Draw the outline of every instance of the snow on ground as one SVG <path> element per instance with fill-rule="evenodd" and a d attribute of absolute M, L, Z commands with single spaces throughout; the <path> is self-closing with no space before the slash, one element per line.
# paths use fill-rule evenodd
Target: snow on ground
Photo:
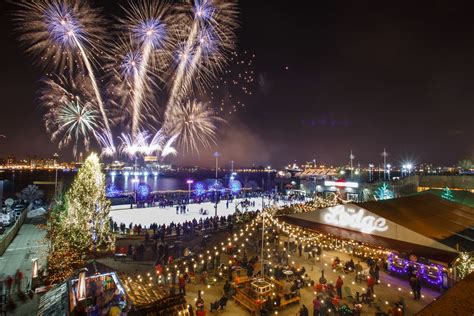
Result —
<path fill-rule="evenodd" d="M 157 207 L 136 208 L 130 209 L 130 205 L 120 205 L 111 207 L 110 217 L 117 223 L 125 223 L 127 226 L 129 223 L 145 225 L 147 226 L 153 223 L 169 225 L 171 222 L 178 223 L 182 223 L 186 221 L 214 216 L 215 210 L 213 202 L 206 202 L 204 203 L 195 203 L 187 205 L 188 212 L 185 214 L 176 214 L 176 206 L 170 206 L 165 208 Z M 218 216 L 226 216 L 235 212 L 237 204 L 240 211 L 247 211 L 262 210 L 262 200 L 261 196 L 256 198 L 249 198 L 250 201 L 255 202 L 255 206 L 251 207 L 245 208 L 238 204 L 246 199 L 234 199 L 226 208 L 226 200 L 219 202 L 217 211 Z M 207 211 L 208 215 L 198 214 L 201 208 Z M 280 201 L 277 205 L 289 204 L 285 201 Z M 269 200 L 265 199 L 264 203 L 268 206 Z"/>

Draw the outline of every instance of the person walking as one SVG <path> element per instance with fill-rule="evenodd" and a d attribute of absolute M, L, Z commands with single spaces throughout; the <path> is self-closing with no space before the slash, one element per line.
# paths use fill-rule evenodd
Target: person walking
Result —
<path fill-rule="evenodd" d="M 419 300 L 421 297 L 421 284 L 418 276 L 417 275 L 413 275 L 410 280 L 410 282 L 415 300 Z"/>
<path fill-rule="evenodd" d="M 377 262 L 374 267 L 374 271 L 375 283 L 377 284 L 379 283 L 380 275 L 380 270 L 378 262 Z"/>
<path fill-rule="evenodd" d="M 309 316 L 309 312 L 306 306 L 303 304 L 300 309 L 299 314 L 301 316 Z"/>
<path fill-rule="evenodd" d="M 11 295 L 12 287 L 14 282 L 14 278 L 10 275 L 8 275 L 5 282 L 6 282 L 7 290 L 7 294 L 9 298 Z"/>
<path fill-rule="evenodd" d="M 321 300 L 317 297 L 316 296 L 313 300 L 313 316 L 320 316 L 320 312 L 322 305 Z"/>
<path fill-rule="evenodd" d="M 18 293 L 22 292 L 21 291 L 21 288 L 23 276 L 23 274 L 18 268 L 15 275 L 15 286 L 16 288 Z"/>
<path fill-rule="evenodd" d="M 356 283 L 360 283 L 362 280 L 362 271 L 363 269 L 361 264 L 359 260 L 355 266 L 355 281 Z"/>
<path fill-rule="evenodd" d="M 198 299 L 197 297 L 195 305 L 196 307 L 196 311 L 203 311 L 204 309 L 204 301 L 201 296 L 201 290 L 198 290 Z"/>
<path fill-rule="evenodd" d="M 336 282 L 336 288 L 337 294 L 340 299 L 342 299 L 342 287 L 344 282 L 343 281 L 341 277 L 342 276 L 339 276 Z"/>
<path fill-rule="evenodd" d="M 179 289 L 179 294 L 183 294 L 185 297 L 186 293 L 186 280 L 183 274 L 180 274 L 179 277 L 178 281 Z"/>
<path fill-rule="evenodd" d="M 367 287 L 370 292 L 370 295 L 373 295 L 374 293 L 374 286 L 375 282 L 374 277 L 373 278 L 370 274 L 368 277 L 367 275 Z"/>

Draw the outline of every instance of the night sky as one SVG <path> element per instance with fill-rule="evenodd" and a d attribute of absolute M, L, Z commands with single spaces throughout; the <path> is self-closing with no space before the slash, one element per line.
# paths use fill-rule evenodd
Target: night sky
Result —
<path fill-rule="evenodd" d="M 394 165 L 405 159 L 443 164 L 453 164 L 474 152 L 474 15 L 473 1 L 279 1 L 247 0 L 240 3 L 242 25 L 238 33 L 239 42 L 237 51 L 255 54 L 254 69 L 257 80 L 252 98 L 246 97 L 246 106 L 227 118 L 229 123 L 222 126 L 217 148 L 201 152 L 200 156 L 181 155 L 178 163 L 208 165 L 212 160 L 211 151 L 220 150 L 224 162 L 235 160 L 237 165 L 270 164 L 277 166 L 290 162 L 316 159 L 322 163 L 346 163 L 351 149 L 359 163 L 379 163 L 384 146 L 391 155 L 389 159 Z M 2 1 L 0 5 L 1 13 L 0 57 L 3 62 L 0 107 L 0 133 L 8 136 L 0 139 L 0 157 L 13 153 L 20 157 L 32 154 L 51 157 L 58 145 L 51 142 L 45 130 L 42 118 L 44 112 L 36 103 L 35 99 L 42 71 L 32 66 L 32 59 L 20 48 L 11 21 L 11 11 L 15 7 Z M 117 1 L 94 1 L 111 13 L 117 13 Z M 61 152 L 63 159 L 70 159 L 72 150 L 68 148 Z"/>

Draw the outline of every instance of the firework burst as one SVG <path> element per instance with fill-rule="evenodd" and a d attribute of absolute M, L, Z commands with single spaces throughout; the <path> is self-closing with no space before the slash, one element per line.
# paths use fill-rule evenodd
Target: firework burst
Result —
<path fill-rule="evenodd" d="M 173 146 L 174 142 L 175 142 L 178 135 L 175 135 L 170 138 L 166 142 L 163 147 L 160 153 L 160 159 L 161 161 L 165 159 L 168 156 L 176 156 L 178 152 L 177 151 Z"/>
<path fill-rule="evenodd" d="M 93 8 L 84 0 L 19 0 L 19 9 L 15 15 L 21 39 L 26 48 L 45 69 L 54 70 L 58 75 L 45 80 L 45 87 L 41 92 L 40 101 L 48 110 L 45 119 L 47 128 L 53 139 L 60 139 L 60 148 L 74 141 L 74 155 L 81 141 L 87 149 L 92 135 L 102 147 L 102 156 L 114 156 L 120 153 L 133 157 L 157 154 L 161 159 L 177 154 L 174 144 L 189 151 L 198 152 L 198 146 L 207 147 L 216 140 L 217 122 L 222 121 L 206 103 L 185 100 L 195 99 L 198 91 L 205 92 L 214 88 L 213 81 L 232 57 L 235 42 L 236 16 L 237 12 L 235 0 L 190 0 L 178 5 L 149 0 L 129 0 L 124 17 L 119 19 L 114 33 L 106 32 L 107 23 L 101 16 L 101 11 Z M 116 147 L 110 123 L 125 128 L 119 139 L 122 145 Z M 115 43 L 108 43 L 111 33 L 117 39 Z M 158 100 L 165 100 L 166 106 L 158 108 Z M 157 133 L 150 133 L 145 130 L 156 130 L 161 126 Z M 161 96 L 158 92 L 168 93 Z"/>
<path fill-rule="evenodd" d="M 143 103 L 146 103 L 145 95 L 150 85 L 152 76 L 156 79 L 161 79 L 161 74 L 170 60 L 175 24 L 174 15 L 170 13 L 169 5 L 155 1 L 147 1 L 144 0 L 136 2 L 129 2 L 129 8 L 125 9 L 126 13 L 126 18 L 121 21 L 131 40 L 133 51 L 128 51 L 125 60 L 125 69 L 132 75 L 131 116 L 131 132 L 134 137 L 137 134 L 144 116 L 142 109 Z"/>
<path fill-rule="evenodd" d="M 61 72 L 73 72 L 83 69 L 84 63 L 78 46 L 78 42 L 90 57 L 99 55 L 102 49 L 102 44 L 106 38 L 106 31 L 101 27 L 105 24 L 98 10 L 91 8 L 85 1 L 53 0 L 40 0 L 38 1 L 17 1 L 20 9 L 16 11 L 14 18 L 20 35 L 20 39 L 24 45 L 27 52 L 33 55 L 35 61 L 48 70 L 55 69 Z"/>
<path fill-rule="evenodd" d="M 145 131 L 141 131 L 134 136 L 127 134 L 123 133 L 120 137 L 122 144 L 121 151 L 125 154 L 131 158 L 135 158 L 138 156 L 148 156 L 159 153 L 162 149 L 162 147 L 166 137 L 161 131 L 159 131 L 153 135 Z"/>
<path fill-rule="evenodd" d="M 20 38 L 27 46 L 27 51 L 35 55 L 40 55 L 39 62 L 47 68 L 54 66 L 63 73 L 73 74 L 78 70 L 86 70 L 91 82 L 104 125 L 109 130 L 109 124 L 91 60 L 101 52 L 101 45 L 107 35 L 102 27 L 104 22 L 97 10 L 91 8 L 85 1 L 53 0 L 40 0 L 38 1 L 23 1 L 17 2 L 21 9 L 17 11 L 16 18 L 21 34 Z"/>
<path fill-rule="evenodd" d="M 134 46 L 131 40 L 122 40 L 115 44 L 108 58 L 108 63 L 106 67 L 108 75 L 108 82 L 107 93 L 112 101 L 113 109 L 111 112 L 111 121 L 117 124 L 128 127 L 132 125 L 133 120 L 143 128 L 156 126 L 157 122 L 156 109 L 154 105 L 156 104 L 155 91 L 159 89 L 158 83 L 162 81 L 153 74 L 157 73 L 150 69 L 144 74 L 143 84 L 140 89 L 142 97 L 140 99 L 140 108 L 136 109 L 136 90 L 135 86 L 138 75 L 139 77 L 140 65 L 142 62 L 142 52 Z"/>
<path fill-rule="evenodd" d="M 110 157 L 114 157 L 117 153 L 117 149 L 114 143 L 112 134 L 110 132 L 102 130 L 100 133 L 98 132 L 95 133 L 95 136 L 102 149 L 101 152 L 101 156 Z"/>
<path fill-rule="evenodd" d="M 77 156 L 78 145 L 81 141 L 88 151 L 91 136 L 95 135 L 97 129 L 100 128 L 99 119 L 99 115 L 92 103 L 85 101 L 84 103 L 79 95 L 73 93 L 77 88 L 75 84 L 71 84 L 70 89 L 65 88 L 65 79 L 58 78 L 59 83 L 51 79 L 44 80 L 45 88 L 41 90 L 40 97 L 40 101 L 43 107 L 47 108 L 48 112 L 45 116 L 45 123 L 47 131 L 51 133 L 53 141 L 59 139 L 59 148 L 63 148 L 73 142 L 73 155 Z"/>
<path fill-rule="evenodd" d="M 188 35 L 181 45 L 177 55 L 177 66 L 170 93 L 164 117 L 164 126 L 167 131 L 172 128 L 169 124 L 174 118 L 169 118 L 174 111 L 174 107 L 179 105 L 192 88 L 193 83 L 196 82 L 196 88 L 203 89 L 209 87 L 217 71 L 222 70 L 227 62 L 229 54 L 235 46 L 235 30 L 238 25 L 236 18 L 237 14 L 236 2 L 232 1 L 202 0 L 196 0 L 193 6 L 188 8 L 189 12 L 187 16 L 189 21 L 184 25 L 191 25 L 190 30 L 184 33 Z"/>
<path fill-rule="evenodd" d="M 216 142 L 217 123 L 225 121 L 222 118 L 218 117 L 215 113 L 206 103 L 202 103 L 195 100 L 193 101 L 189 101 L 176 107 L 172 116 L 173 118 L 172 124 L 173 128 L 170 132 L 171 135 L 177 135 L 178 146 L 186 151 L 199 153 L 199 147 L 202 146 L 206 148 L 210 147 L 210 145 Z"/>

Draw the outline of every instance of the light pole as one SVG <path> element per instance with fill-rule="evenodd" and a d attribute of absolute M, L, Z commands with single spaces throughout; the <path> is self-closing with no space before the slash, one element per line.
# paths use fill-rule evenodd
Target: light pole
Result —
<path fill-rule="evenodd" d="M 188 184 L 188 204 L 190 203 L 191 189 L 191 183 L 192 185 L 194 181 L 190 179 L 185 182 Z"/>
<path fill-rule="evenodd" d="M 58 172 L 57 161 L 59 156 L 56 152 L 53 156 L 55 171 L 55 191 L 54 195 L 55 199 L 57 198 L 57 194 L 58 192 L 57 188 L 58 184 Z"/>
<path fill-rule="evenodd" d="M 261 213 L 262 215 L 262 235 L 261 254 L 261 273 L 261 278 L 264 279 L 264 246 L 265 237 L 265 212 L 263 208 Z"/>
<path fill-rule="evenodd" d="M 218 160 L 220 156 L 220 153 L 216 151 L 213 155 L 215 157 L 216 167 L 215 165 L 216 176 L 215 174 L 216 181 L 217 183 L 218 175 Z"/>
<path fill-rule="evenodd" d="M 353 160 L 355 157 L 353 154 L 352 150 L 351 149 L 350 156 L 350 162 L 351 176 L 351 180 L 353 177 Z"/>
<path fill-rule="evenodd" d="M 382 154 L 382 155 L 384 159 L 384 179 L 386 179 L 386 167 L 387 167 L 386 163 L 386 159 L 388 155 L 388 152 L 387 154 L 385 147 L 384 150 Z"/>
<path fill-rule="evenodd" d="M 134 192 L 134 199 L 136 205 L 137 203 L 137 184 L 139 181 L 139 180 L 137 177 L 132 180 Z"/>
<path fill-rule="evenodd" d="M 215 178 L 216 179 L 215 184 L 215 189 L 214 193 L 215 199 L 215 206 L 214 204 L 215 212 L 215 217 L 217 217 L 218 199 L 217 189 L 218 175 L 218 160 L 220 155 L 217 151 L 213 154 L 216 160 L 216 164 L 215 169 L 216 173 Z"/>

